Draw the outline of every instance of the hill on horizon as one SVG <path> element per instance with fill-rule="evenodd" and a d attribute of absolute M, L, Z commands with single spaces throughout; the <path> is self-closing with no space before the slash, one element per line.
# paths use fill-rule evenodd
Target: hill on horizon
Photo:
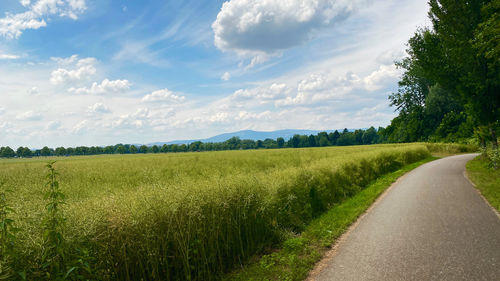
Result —
<path fill-rule="evenodd" d="M 321 132 L 326 132 L 328 133 L 336 131 L 334 130 L 311 130 L 289 129 L 283 129 L 285 130 L 267 131 L 241 130 L 241 131 L 220 134 L 212 137 L 203 139 L 181 140 L 176 140 L 165 142 L 157 142 L 149 143 L 150 146 L 154 145 L 173 144 L 189 144 L 194 142 L 199 141 L 206 143 L 211 142 L 223 142 L 233 137 L 238 137 L 241 139 L 250 139 L 255 141 L 259 140 L 272 139 L 276 139 L 280 136 L 286 140 L 290 139 L 294 134 L 304 135 L 317 134 Z"/>

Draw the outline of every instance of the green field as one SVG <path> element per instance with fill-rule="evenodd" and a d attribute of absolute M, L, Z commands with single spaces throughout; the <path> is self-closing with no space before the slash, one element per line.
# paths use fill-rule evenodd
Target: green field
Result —
<path fill-rule="evenodd" d="M 85 157 L 54 158 L 60 187 L 66 198 L 63 210 L 66 221 L 63 230 L 65 250 L 61 269 L 64 273 L 77 264 L 72 274 L 78 271 L 82 279 L 91 278 L 102 280 L 203 280 L 218 279 L 222 273 L 230 271 L 253 256 L 277 244 L 290 234 L 301 232 L 311 220 L 359 191 L 378 177 L 430 156 L 427 147 L 422 144 L 383 145 L 297 149 L 238 151 L 142 155 L 113 155 Z M 28 280 L 48 278 L 42 261 L 47 245 L 43 240 L 42 221 L 46 214 L 45 181 L 47 157 L 34 159 L 0 160 L 0 178 L 6 181 L 5 186 L 15 191 L 7 194 L 7 201 L 16 212 L 12 217 L 19 228 L 11 267 L 27 276 Z M 90 272 L 84 271 L 79 264 L 88 264 Z M 69 275 L 73 280 L 79 276 Z"/>

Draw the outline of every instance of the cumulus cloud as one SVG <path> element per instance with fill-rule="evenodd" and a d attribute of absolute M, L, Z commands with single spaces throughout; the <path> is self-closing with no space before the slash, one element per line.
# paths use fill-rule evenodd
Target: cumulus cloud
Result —
<path fill-rule="evenodd" d="M 176 94 L 169 90 L 169 89 L 165 88 L 165 89 L 155 91 L 150 94 L 147 95 L 142 98 L 142 102 L 163 102 L 176 103 L 180 103 L 184 101 L 185 97 L 181 95 Z"/>
<path fill-rule="evenodd" d="M 90 88 L 83 87 L 79 88 L 72 87 L 67 90 L 71 93 L 80 94 L 89 94 L 93 95 L 113 93 L 118 93 L 126 91 L 130 88 L 131 84 L 128 80 L 111 80 L 105 79 L 100 83 L 94 82 Z"/>
<path fill-rule="evenodd" d="M 87 112 L 87 113 L 92 114 L 98 114 L 111 113 L 111 111 L 107 106 L 102 103 L 96 103 L 93 105 L 88 107 Z"/>
<path fill-rule="evenodd" d="M 86 0 L 39 0 L 32 3 L 30 0 L 21 0 L 20 3 L 29 10 L 18 14 L 6 13 L 4 18 L 0 18 L 0 36 L 10 39 L 19 38 L 25 29 L 38 29 L 47 25 L 47 21 L 53 16 L 64 17 L 68 17 L 74 20 L 78 19 L 78 15 L 82 13 L 86 10 Z"/>
<path fill-rule="evenodd" d="M 329 72 L 322 72 L 310 74 L 306 77 L 284 83 L 274 83 L 253 88 L 247 89 L 240 89 L 234 92 L 228 99 L 238 105 L 248 104 L 259 105 L 274 105 L 275 107 L 320 105 L 337 101 L 341 99 L 346 99 L 356 93 L 364 93 L 368 94 L 376 91 L 392 83 L 399 77 L 400 71 L 393 65 L 380 65 L 375 70 L 366 75 L 361 77 L 354 73 L 348 72 L 343 75 L 335 75 Z"/>
<path fill-rule="evenodd" d="M 79 56 L 75 55 L 68 58 L 51 58 L 55 61 L 62 65 L 68 65 L 73 64 L 76 60 L 76 64 L 74 69 L 69 70 L 65 68 L 59 68 L 56 70 L 52 71 L 50 80 L 52 84 L 56 85 L 65 84 L 63 83 L 78 81 L 88 79 L 97 72 L 95 66 L 97 59 L 91 57 L 77 60 Z"/>
<path fill-rule="evenodd" d="M 360 0 L 290 0 L 286 1 L 264 0 L 232 0 L 225 2 L 212 25 L 214 33 L 214 43 L 216 47 L 224 51 L 229 50 L 241 53 L 273 54 L 279 51 L 304 43 L 312 37 L 315 31 L 347 18 L 356 7 L 366 1 Z"/>
<path fill-rule="evenodd" d="M 149 120 L 151 116 L 150 110 L 147 108 L 139 108 L 135 113 L 123 115 L 118 118 L 112 122 L 111 127 L 116 128 L 139 128 L 144 127 Z"/>
<path fill-rule="evenodd" d="M 226 81 L 230 80 L 231 76 L 229 72 L 225 72 L 221 77 L 220 79 L 224 81 Z"/>
<path fill-rule="evenodd" d="M 393 65 L 381 65 L 378 70 L 375 71 L 371 73 L 371 74 L 364 78 L 364 81 L 366 89 L 372 91 L 380 89 L 384 83 L 385 82 L 390 79 L 398 78 L 401 74 L 401 70 L 396 68 L 396 66 L 392 64 Z"/>
<path fill-rule="evenodd" d="M 230 98 L 237 101 L 252 100 L 256 100 L 262 103 L 266 103 L 266 101 L 270 101 L 284 97 L 293 90 L 284 83 L 274 83 L 268 86 L 263 86 L 248 90 L 249 89 L 240 89 L 236 91 L 232 94 Z"/>
<path fill-rule="evenodd" d="M 30 110 L 31 111 L 27 111 L 16 116 L 16 117 L 18 120 L 27 121 L 35 121 L 43 119 L 41 114 Z"/>

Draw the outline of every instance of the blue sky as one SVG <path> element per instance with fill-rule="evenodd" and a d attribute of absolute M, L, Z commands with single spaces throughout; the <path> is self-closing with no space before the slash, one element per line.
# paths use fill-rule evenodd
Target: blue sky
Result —
<path fill-rule="evenodd" d="M 373 126 L 386 126 L 394 116 L 394 110 L 388 106 L 387 95 L 396 89 L 400 72 L 392 63 L 404 56 L 405 43 L 418 27 L 428 24 L 426 2 L 418 0 L 389 0 L 381 1 L 359 0 L 294 0 L 280 1 L 260 0 L 200 1 L 72 0 L 1 0 L 0 8 L 0 145 L 37 147 L 48 146 L 104 145 L 119 143 L 145 143 L 178 139 L 201 138 L 238 130 L 317 129 L 357 128 Z"/>

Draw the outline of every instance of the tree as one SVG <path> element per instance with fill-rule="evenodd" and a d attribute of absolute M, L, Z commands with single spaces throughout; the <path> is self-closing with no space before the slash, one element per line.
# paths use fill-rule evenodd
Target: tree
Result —
<path fill-rule="evenodd" d="M 326 132 L 325 135 L 320 135 L 319 138 L 319 143 L 318 141 L 319 146 L 323 147 L 325 146 L 329 146 L 330 144 L 330 143 L 327 136 L 326 137 Z"/>
<path fill-rule="evenodd" d="M 145 145 L 141 145 L 139 149 L 139 152 L 144 154 L 148 152 L 148 147 Z"/>
<path fill-rule="evenodd" d="M 264 146 L 263 141 L 261 140 L 257 140 L 256 145 L 255 145 L 257 149 L 263 148 Z"/>
<path fill-rule="evenodd" d="M 329 140 L 332 145 L 336 145 L 337 141 L 340 136 L 340 132 L 339 134 L 338 130 L 333 131 L 335 132 L 329 134 L 328 136 Z"/>
<path fill-rule="evenodd" d="M 151 152 L 154 153 L 158 153 L 160 150 L 158 146 L 157 145 L 153 145 L 151 148 Z"/>
<path fill-rule="evenodd" d="M 467 112 L 479 125 L 488 127 L 490 132 L 493 144 L 497 148 L 496 131 L 500 117 L 500 63 L 497 55 L 499 51 L 499 17 L 500 6 L 499 1 L 484 0 L 468 1 L 430 0 L 429 3 L 431 8 L 429 13 L 433 26 L 433 33 L 439 40 L 439 46 L 442 54 L 439 58 L 440 62 L 429 65 L 426 69 L 439 84 L 462 100 Z"/>
<path fill-rule="evenodd" d="M 33 153 L 32 152 L 28 147 L 24 147 L 22 151 L 22 157 L 27 158 L 32 157 Z"/>
<path fill-rule="evenodd" d="M 125 154 L 126 152 L 125 148 L 124 146 L 120 144 L 120 145 L 117 146 L 115 152 L 119 154 Z"/>
<path fill-rule="evenodd" d="M 66 149 L 63 147 L 57 147 L 55 150 L 55 155 L 58 156 L 62 156 L 66 155 Z"/>
<path fill-rule="evenodd" d="M 24 147 L 21 146 L 17 148 L 16 152 L 16 156 L 19 157 L 23 157 L 23 155 Z"/>
<path fill-rule="evenodd" d="M 377 143 L 377 132 L 373 126 L 363 132 L 362 137 L 362 143 L 365 144 L 372 144 Z"/>
<path fill-rule="evenodd" d="M 300 143 L 300 135 L 296 134 L 290 139 L 291 146 L 295 148 L 299 147 Z"/>
<path fill-rule="evenodd" d="M 278 137 L 276 141 L 279 148 L 283 148 L 285 144 L 284 138 L 280 137 Z"/>
<path fill-rule="evenodd" d="M 315 136 L 311 134 L 310 136 L 309 134 L 308 141 L 308 146 L 311 147 L 315 147 L 316 145 L 316 140 Z"/>
<path fill-rule="evenodd" d="M 103 153 L 106 154 L 113 154 L 114 152 L 114 146 L 106 146 L 105 148 L 104 146 Z"/>
<path fill-rule="evenodd" d="M 355 144 L 358 145 L 362 145 L 363 143 L 362 136 L 363 138 L 363 130 L 359 129 L 358 129 L 354 131 Z"/>
<path fill-rule="evenodd" d="M 2 149 L 0 153 L 0 157 L 7 158 L 11 158 L 16 156 L 16 152 L 8 146 Z"/>
<path fill-rule="evenodd" d="M 168 151 L 168 145 L 167 144 L 163 144 L 160 151 L 163 153 L 167 153 Z"/>
<path fill-rule="evenodd" d="M 186 144 L 182 144 L 178 147 L 178 151 L 182 152 L 186 152 L 187 150 L 187 146 Z"/>
<path fill-rule="evenodd" d="M 355 137 L 353 133 L 349 132 L 346 132 L 342 133 L 337 141 L 337 145 L 341 146 L 354 145 L 355 143 Z"/>
<path fill-rule="evenodd" d="M 135 145 L 131 145 L 129 150 L 131 154 L 132 153 L 133 154 L 137 153 L 137 147 Z"/>
<path fill-rule="evenodd" d="M 46 146 L 45 146 L 41 149 L 40 154 L 42 156 L 50 156 L 51 154 L 51 153 L 50 149 Z"/>

